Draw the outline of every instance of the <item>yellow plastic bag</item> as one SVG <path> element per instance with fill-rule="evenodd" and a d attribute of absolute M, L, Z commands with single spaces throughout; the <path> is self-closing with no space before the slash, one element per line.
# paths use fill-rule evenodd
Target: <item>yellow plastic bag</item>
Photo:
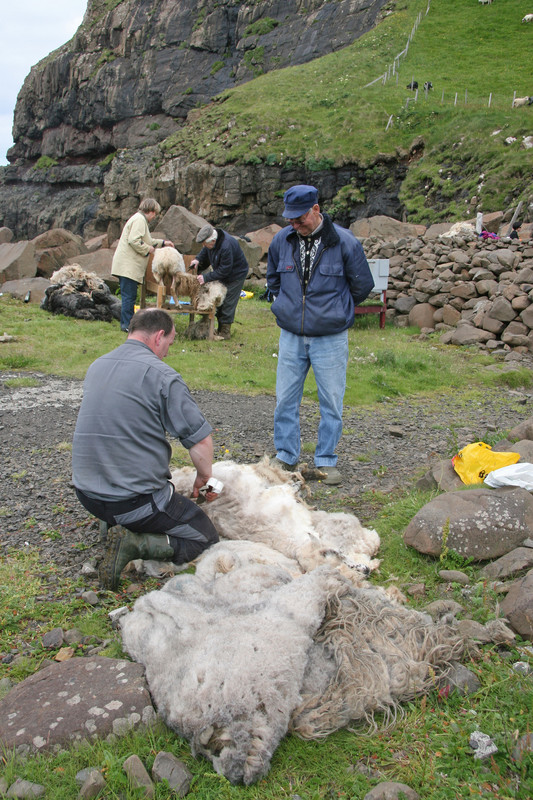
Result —
<path fill-rule="evenodd" d="M 517 463 L 521 457 L 519 453 L 511 452 L 493 452 L 491 446 L 483 442 L 478 442 L 465 445 L 452 459 L 453 466 L 463 482 L 467 485 L 481 483 L 489 473 L 498 468 Z"/>

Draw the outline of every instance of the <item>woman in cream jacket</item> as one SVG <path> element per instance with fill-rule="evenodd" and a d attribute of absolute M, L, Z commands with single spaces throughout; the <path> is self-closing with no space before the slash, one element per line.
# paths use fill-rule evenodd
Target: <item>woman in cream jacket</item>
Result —
<path fill-rule="evenodd" d="M 150 233 L 149 225 L 161 210 L 159 203 L 153 198 L 146 198 L 140 204 L 138 211 L 126 222 L 113 258 L 111 274 L 117 276 L 119 280 L 122 304 L 120 326 L 123 331 L 127 332 L 132 315 L 133 316 L 138 286 L 143 282 L 146 271 L 149 256 L 156 247 L 173 246 L 172 241 L 160 239 L 153 239 Z"/>

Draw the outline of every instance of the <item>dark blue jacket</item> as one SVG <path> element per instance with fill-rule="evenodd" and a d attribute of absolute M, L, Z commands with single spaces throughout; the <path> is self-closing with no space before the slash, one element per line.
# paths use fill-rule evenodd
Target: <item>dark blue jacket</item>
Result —
<path fill-rule="evenodd" d="M 226 232 L 217 228 L 218 237 L 214 249 L 203 247 L 197 257 L 199 263 L 198 268 L 198 273 L 204 272 L 211 264 L 213 271 L 208 273 L 204 276 L 205 282 L 218 280 L 227 285 L 248 276 L 249 266 L 242 250 L 236 239 Z"/>
<path fill-rule="evenodd" d="M 268 250 L 267 286 L 276 297 L 271 307 L 279 327 L 299 335 L 314 336 L 330 335 L 344 331 L 354 323 L 354 306 L 362 302 L 372 290 L 374 283 L 361 243 L 347 230 L 335 224 L 324 213 L 321 240 L 305 292 L 303 286 L 298 235 L 289 225 L 277 233 Z"/>

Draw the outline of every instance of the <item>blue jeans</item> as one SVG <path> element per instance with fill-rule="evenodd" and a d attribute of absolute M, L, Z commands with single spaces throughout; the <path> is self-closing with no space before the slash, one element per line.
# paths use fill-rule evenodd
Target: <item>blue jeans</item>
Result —
<path fill-rule="evenodd" d="M 134 313 L 134 307 L 137 296 L 138 283 L 132 279 L 123 276 L 119 276 L 119 282 L 121 297 L 121 313 L 120 324 L 121 330 L 127 330 L 132 317 Z"/>
<path fill-rule="evenodd" d="M 282 329 L 280 333 L 276 388 L 277 401 L 274 418 L 274 442 L 278 458 L 292 466 L 298 462 L 301 447 L 299 410 L 306 376 L 312 366 L 318 391 L 320 418 L 314 461 L 316 466 L 335 466 L 337 462 L 335 451 L 342 432 L 342 416 L 348 358 L 348 332 L 326 336 L 310 337 L 296 335 Z"/>

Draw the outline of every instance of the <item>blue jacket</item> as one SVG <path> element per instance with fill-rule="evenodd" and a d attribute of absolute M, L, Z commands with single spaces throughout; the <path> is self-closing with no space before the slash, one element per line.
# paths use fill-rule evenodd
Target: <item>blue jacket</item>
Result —
<path fill-rule="evenodd" d="M 208 273 L 204 276 L 205 282 L 218 280 L 227 285 L 233 282 L 248 277 L 249 266 L 242 249 L 235 238 L 221 229 L 217 229 L 218 237 L 214 249 L 203 247 L 197 257 L 199 263 L 198 268 L 199 274 L 211 266 L 213 271 Z"/>
<path fill-rule="evenodd" d="M 335 224 L 324 213 L 321 240 L 305 292 L 303 288 L 298 236 L 291 226 L 284 227 L 273 239 L 268 252 L 267 286 L 276 297 L 271 307 L 279 327 L 298 335 L 313 336 L 329 335 L 342 332 L 354 324 L 354 306 L 362 302 L 372 290 L 374 283 L 361 243 L 347 230 Z"/>

